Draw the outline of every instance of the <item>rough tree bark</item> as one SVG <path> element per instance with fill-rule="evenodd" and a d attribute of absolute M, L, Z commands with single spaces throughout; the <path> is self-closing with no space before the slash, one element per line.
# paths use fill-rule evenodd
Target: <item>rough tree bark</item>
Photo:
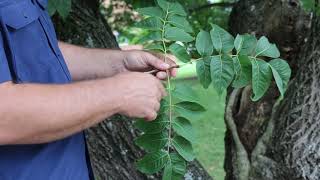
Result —
<path fill-rule="evenodd" d="M 283 101 L 277 101 L 278 94 L 274 85 L 263 99 L 256 103 L 251 102 L 250 97 L 252 93 L 248 88 L 230 91 L 228 101 L 225 118 L 229 128 L 226 134 L 226 153 L 225 168 L 227 172 L 226 180 L 320 180 L 320 174 L 320 132 L 319 101 L 320 95 L 319 86 L 320 50 L 318 33 L 320 29 L 320 18 L 311 16 L 305 13 L 301 8 L 298 0 L 240 0 L 233 9 L 230 21 L 230 29 L 234 34 L 247 32 L 270 37 L 272 41 L 280 45 L 283 58 L 287 59 L 293 69 L 293 77 Z M 232 126 L 230 122 L 237 126 Z"/>
<path fill-rule="evenodd" d="M 134 166 L 134 162 L 143 155 L 143 151 L 136 146 L 133 142 L 137 134 L 132 125 L 132 120 L 118 115 L 107 120 L 96 127 L 87 131 L 87 139 L 91 160 L 95 175 L 97 180 L 130 180 L 153 179 L 159 179 L 159 175 L 155 176 L 146 176 L 138 172 Z M 55 23 L 59 39 L 73 44 L 82 45 L 87 47 L 104 48 L 118 48 L 118 45 L 114 37 L 110 28 L 103 17 L 100 13 L 100 4 L 98 0 L 73 0 L 72 5 L 72 12 L 65 22 L 56 16 L 53 18 Z M 196 161 L 190 165 L 186 178 L 187 177 L 205 179 L 211 179 L 202 166 Z"/>

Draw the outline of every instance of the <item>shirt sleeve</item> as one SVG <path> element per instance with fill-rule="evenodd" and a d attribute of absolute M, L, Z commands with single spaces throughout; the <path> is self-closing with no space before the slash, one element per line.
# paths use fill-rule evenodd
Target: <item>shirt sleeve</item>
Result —
<path fill-rule="evenodd" d="M 0 28 L 0 31 L 0 63 L 0 83 L 6 82 L 8 81 L 12 81 L 12 75 L 9 67 L 8 56 L 6 53 L 6 47 L 5 49 L 4 39 L 2 33 Z"/>

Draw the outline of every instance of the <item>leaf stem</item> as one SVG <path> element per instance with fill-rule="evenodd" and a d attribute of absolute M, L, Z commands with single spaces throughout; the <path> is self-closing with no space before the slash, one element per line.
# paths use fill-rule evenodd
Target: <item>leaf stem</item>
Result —
<path fill-rule="evenodd" d="M 172 130 L 172 115 L 173 111 L 172 106 L 172 95 L 171 91 L 172 91 L 171 83 L 170 70 L 166 70 L 168 71 L 166 73 L 168 74 L 167 79 L 168 92 L 169 104 L 169 122 L 168 143 L 169 141 L 167 152 L 170 153 L 170 149 L 172 142 L 172 136 L 171 138 Z M 168 53 L 167 47 L 165 41 L 165 26 L 166 26 L 169 13 L 169 11 L 167 10 L 165 18 L 163 22 L 162 35 L 162 40 L 164 52 L 164 61 L 167 62 L 167 51 Z"/>

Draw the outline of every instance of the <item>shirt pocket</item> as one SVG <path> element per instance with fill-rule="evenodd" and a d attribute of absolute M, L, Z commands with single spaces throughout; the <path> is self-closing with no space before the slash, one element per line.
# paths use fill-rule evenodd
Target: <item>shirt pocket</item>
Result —
<path fill-rule="evenodd" d="M 40 20 L 41 16 L 40 8 L 30 0 L 18 0 L 7 6 L 1 8 L 2 18 L 6 26 L 7 41 L 11 51 L 13 64 L 17 80 L 19 82 L 48 83 L 66 83 L 69 79 L 67 75 L 62 67 L 57 55 L 52 46 L 52 40 Z"/>

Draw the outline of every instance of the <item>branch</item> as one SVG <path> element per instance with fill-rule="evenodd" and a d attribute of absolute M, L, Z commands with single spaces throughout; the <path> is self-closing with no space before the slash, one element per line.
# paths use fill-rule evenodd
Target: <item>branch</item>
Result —
<path fill-rule="evenodd" d="M 194 12 L 209 8 L 214 7 L 220 7 L 227 8 L 232 7 L 236 4 L 234 3 L 226 2 L 222 2 L 220 3 L 215 3 L 207 4 L 191 9 L 189 9 L 190 12 Z"/>
<path fill-rule="evenodd" d="M 246 150 L 240 139 L 238 132 L 238 130 L 233 117 L 233 110 L 239 96 L 241 92 L 239 89 L 235 89 L 231 94 L 226 108 L 226 114 L 225 116 L 226 124 L 232 135 L 235 144 L 236 152 L 235 172 L 235 176 L 236 176 L 238 180 L 248 180 L 249 178 L 250 166 L 250 162 L 247 151 Z"/>

